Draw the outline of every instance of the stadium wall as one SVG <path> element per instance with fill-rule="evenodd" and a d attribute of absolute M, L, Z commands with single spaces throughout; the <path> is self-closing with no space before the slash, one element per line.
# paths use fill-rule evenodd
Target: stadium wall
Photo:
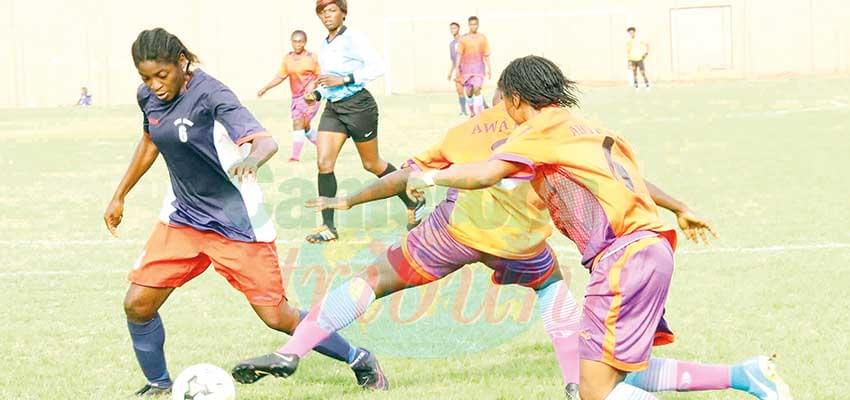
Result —
<path fill-rule="evenodd" d="M 469 14 L 481 17 L 481 31 L 490 37 L 495 78 L 505 64 L 515 57 L 535 53 L 554 59 L 577 81 L 626 81 L 625 28 L 633 24 L 652 49 L 646 65 L 652 80 L 751 79 L 789 75 L 850 74 L 850 9 L 838 0 L 559 0 L 433 0 L 426 2 L 375 0 L 350 0 L 349 26 L 365 32 L 388 64 L 387 76 L 370 87 L 375 92 L 409 93 L 452 90 L 453 85 L 445 80 L 448 70 L 448 23 L 454 20 L 464 25 Z M 309 0 L 252 0 L 245 3 L 221 0 L 149 0 L 144 2 L 29 0 L 0 0 L 0 85 L 0 107 L 41 107 L 75 103 L 80 86 L 89 86 L 97 105 L 133 104 L 138 80 L 128 50 L 139 30 L 160 25 L 180 36 L 202 59 L 205 69 L 231 86 L 242 98 L 250 98 L 275 73 L 282 55 L 289 50 L 288 37 L 292 29 L 305 29 L 310 37 L 308 48 L 316 48 L 324 33 Z M 271 91 L 268 97 L 285 98 L 288 90 Z"/>

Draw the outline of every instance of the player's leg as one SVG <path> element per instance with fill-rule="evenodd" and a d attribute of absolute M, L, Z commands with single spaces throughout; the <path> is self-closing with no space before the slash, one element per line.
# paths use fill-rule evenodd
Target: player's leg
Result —
<path fill-rule="evenodd" d="M 544 323 L 544 328 L 552 342 L 559 367 L 561 371 L 568 398 L 578 399 L 579 369 L 578 337 L 580 325 L 581 312 L 569 288 L 569 272 L 565 280 L 554 252 L 548 245 L 538 255 L 521 260 L 512 260 L 486 255 L 481 262 L 494 270 L 493 281 L 499 284 L 518 284 L 534 290 L 537 297 L 537 309 Z"/>
<path fill-rule="evenodd" d="M 458 101 L 460 109 L 460 115 L 464 115 L 464 116 L 468 115 L 466 103 L 466 95 L 464 89 L 463 84 L 460 80 L 460 76 L 457 76 L 454 83 L 455 83 L 456 92 L 458 96 Z"/>
<path fill-rule="evenodd" d="M 474 90 L 473 77 L 467 76 L 462 78 L 463 80 L 463 84 L 466 96 L 466 105 L 469 117 L 473 117 L 477 114 L 475 112 L 474 97 Z"/>
<path fill-rule="evenodd" d="M 317 140 L 318 194 L 324 197 L 335 197 L 337 192 L 337 182 L 334 172 L 335 164 L 343 145 L 348 137 L 345 125 L 343 125 L 333 108 L 332 104 L 328 104 L 321 118 Z M 318 243 L 336 240 L 338 236 L 334 220 L 334 210 L 329 209 L 321 211 L 323 224 L 314 232 L 305 238 L 309 243 Z"/>
<path fill-rule="evenodd" d="M 355 145 L 360 156 L 363 167 L 368 171 L 373 173 L 379 179 L 395 171 L 396 167 L 392 164 L 383 160 L 379 155 L 377 134 L 372 134 L 373 138 L 368 141 L 357 141 L 355 138 Z M 417 201 L 408 197 L 407 193 L 401 193 L 397 196 L 404 204 L 406 208 L 407 218 L 407 229 L 410 230 L 416 227 L 422 220 L 424 216 L 425 206 L 425 201 Z"/>
<path fill-rule="evenodd" d="M 633 84 L 635 89 L 637 89 L 639 85 L 638 80 L 638 63 L 630 60 L 629 64 L 632 72 Z"/>
<path fill-rule="evenodd" d="M 650 392 L 673 391 L 685 392 L 733 389 L 747 392 L 757 398 L 782 400 L 791 398 L 790 390 L 776 372 L 776 367 L 768 357 L 755 357 L 738 364 L 730 365 L 703 364 L 670 359 L 656 358 L 651 358 L 648 368 L 642 371 L 630 373 L 625 378 L 626 383 Z"/>
<path fill-rule="evenodd" d="M 307 139 L 306 134 L 306 128 L 308 127 L 302 114 L 297 116 L 293 115 L 292 138 L 292 149 L 289 161 L 296 162 L 300 161 L 301 153 Z"/>
<path fill-rule="evenodd" d="M 174 289 L 189 281 L 204 271 L 209 265 L 209 258 L 200 253 L 201 233 L 191 228 L 173 228 L 161 223 L 156 225 L 145 247 L 143 254 L 128 276 L 131 283 L 124 300 L 124 307 L 128 328 L 137 360 L 148 382 L 136 395 L 142 397 L 159 395 L 169 391 L 172 383 L 167 367 L 164 352 L 165 332 L 163 323 L 158 311 Z"/>
<path fill-rule="evenodd" d="M 318 131 L 318 124 L 313 124 L 312 121 L 318 112 L 320 106 L 320 102 L 313 102 L 311 103 L 306 103 L 307 107 L 304 116 L 303 120 L 304 122 L 305 136 L 309 141 L 315 145 L 317 145 Z"/>
<path fill-rule="evenodd" d="M 347 106 L 346 113 L 340 116 L 356 146 L 363 168 L 380 178 L 396 171 L 396 167 L 381 158 L 379 153 L 378 124 L 378 109 L 374 99 L 368 91 L 364 90 L 350 100 L 351 104 Z M 424 202 L 417 201 L 408 197 L 407 193 L 400 193 L 398 197 L 404 204 L 407 210 L 407 229 L 411 230 L 420 223 L 424 212 Z"/>
<path fill-rule="evenodd" d="M 238 365 L 238 369 L 252 369 L 258 371 L 270 371 L 277 376 L 286 376 L 295 371 L 299 359 L 330 334 L 346 327 L 362 315 L 375 300 L 405 288 L 423 285 L 442 278 L 467 264 L 481 259 L 481 253 L 461 244 L 452 238 L 447 229 L 449 215 L 454 202 L 442 202 L 426 221 L 407 235 L 401 242 L 393 245 L 362 273 L 333 290 L 318 304 L 314 305 L 307 317 L 297 327 L 292 339 L 272 354 L 244 361 Z M 269 364 L 268 359 L 276 359 L 275 363 Z M 279 375 L 274 371 L 283 371 Z"/>
<path fill-rule="evenodd" d="M 137 361 L 148 383 L 135 394 L 139 396 L 152 396 L 169 392 L 172 385 L 171 377 L 168 371 L 164 353 L 165 330 L 161 319 L 157 311 L 175 288 L 152 288 L 131 284 L 125 296 L 124 307 L 128 327 Z"/>
<path fill-rule="evenodd" d="M 640 71 L 644 81 L 646 88 L 650 88 L 650 84 L 649 82 L 646 74 L 644 61 L 641 61 L 638 63 L 638 67 Z M 636 85 L 637 87 L 637 76 L 635 79 Z"/>
<path fill-rule="evenodd" d="M 483 77 L 479 76 L 475 76 L 469 79 L 472 81 L 470 83 L 472 87 L 472 92 L 473 106 L 475 111 L 475 115 L 480 114 L 484 109 L 484 100 L 482 95 Z"/>
<path fill-rule="evenodd" d="M 290 306 L 287 301 L 281 275 L 275 243 L 244 243 L 218 238 L 224 244 L 209 247 L 209 252 L 216 270 L 228 280 L 233 287 L 245 294 L 255 312 L 268 327 L 291 335 L 307 313 Z M 330 358 L 347 363 L 353 363 L 359 354 L 369 352 L 354 347 L 338 334 L 334 333 L 317 345 L 314 350 Z M 241 383 L 251 383 L 263 377 L 250 370 L 244 370 L 239 373 Z"/>
<path fill-rule="evenodd" d="M 652 395 L 640 388 L 622 382 L 627 373 L 643 370 L 649 366 L 651 349 L 664 314 L 664 307 L 673 269 L 672 249 L 666 240 L 648 232 L 638 232 L 628 237 L 621 238 L 610 246 L 612 250 L 601 255 L 595 260 L 586 292 L 580 334 L 581 378 L 580 388 L 582 399 L 653 399 Z"/>

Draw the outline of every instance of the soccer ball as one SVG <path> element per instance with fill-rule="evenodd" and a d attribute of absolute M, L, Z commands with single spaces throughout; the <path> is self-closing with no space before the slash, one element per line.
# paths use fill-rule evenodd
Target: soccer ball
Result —
<path fill-rule="evenodd" d="M 231 400 L 235 399 L 235 387 L 231 377 L 227 372 L 216 366 L 208 364 L 200 364 L 189 367 L 181 372 L 172 386 L 172 400 Z"/>

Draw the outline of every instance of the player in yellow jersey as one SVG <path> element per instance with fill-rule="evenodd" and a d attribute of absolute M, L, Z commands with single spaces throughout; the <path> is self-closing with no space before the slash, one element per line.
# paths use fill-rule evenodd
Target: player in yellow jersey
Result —
<path fill-rule="evenodd" d="M 493 269 L 495 282 L 520 284 L 535 290 L 545 329 L 552 340 L 568 398 L 578 398 L 578 308 L 557 267 L 555 256 L 545 241 L 552 231 L 544 206 L 527 181 L 509 181 L 500 186 L 478 191 L 450 190 L 446 198 L 422 225 L 414 229 L 362 274 L 329 295 L 314 318 L 334 323 L 305 328 L 288 344 L 273 354 L 246 361 L 238 367 L 242 371 L 289 375 L 295 370 L 281 362 L 283 357 L 300 356 L 328 332 L 341 328 L 358 316 L 357 310 L 365 310 L 365 305 L 396 291 L 433 282 L 471 263 L 481 262 Z M 395 195 L 404 190 L 406 180 L 412 170 L 433 170 L 449 168 L 453 164 L 487 160 L 493 148 L 506 140 L 514 124 L 497 94 L 493 108 L 450 130 L 440 142 L 408 161 L 407 168 L 383 178 L 360 192 L 345 198 L 319 198 L 308 202 L 309 207 L 347 209 L 356 205 Z M 687 211 L 687 207 L 656 189 L 652 196 L 659 196 L 667 204 L 675 204 L 686 228 L 705 224 Z M 352 287 L 355 292 L 365 291 L 368 295 L 350 297 Z"/>
<path fill-rule="evenodd" d="M 650 358 L 651 347 L 660 339 L 658 332 L 664 326 L 663 313 L 673 268 L 673 251 L 676 245 L 676 232 L 660 220 L 652 192 L 653 186 L 642 178 L 632 149 L 624 140 L 603 126 L 576 116 L 569 109 L 577 104 L 574 82 L 568 80 L 554 63 L 539 56 L 528 56 L 513 61 L 502 73 L 498 87 L 505 97 L 506 110 L 518 125 L 504 144 L 498 147 L 488 161 L 454 166 L 441 170 L 411 173 L 408 179 L 408 195 L 419 195 L 422 188 L 435 185 L 467 190 L 492 187 L 508 177 L 528 179 L 541 199 L 546 203 L 555 226 L 576 244 L 590 273 L 580 331 L 580 386 L 582 400 L 656 399 L 648 391 L 667 390 L 706 390 L 732 388 L 746 391 L 759 399 L 790 399 L 790 392 L 775 372 L 775 366 L 763 356 L 732 366 L 705 365 Z M 713 233 L 708 225 L 685 228 L 686 235 L 692 238 Z"/>
<path fill-rule="evenodd" d="M 635 89 L 638 90 L 638 78 L 637 74 L 639 70 L 642 75 L 646 89 L 649 90 L 650 85 L 646 75 L 644 62 L 649 53 L 649 44 L 644 40 L 636 36 L 636 27 L 629 27 L 626 32 L 631 36 L 627 43 L 627 52 L 628 66 L 631 70 Z"/>
<path fill-rule="evenodd" d="M 317 113 L 320 102 L 307 102 L 304 98 L 307 86 L 317 78 L 320 72 L 317 55 L 305 49 L 307 38 L 305 31 L 297 30 L 291 34 L 291 42 L 293 50 L 286 55 L 277 74 L 263 88 L 258 91 L 257 96 L 261 97 L 269 90 L 289 79 L 292 96 L 291 109 L 291 116 L 293 124 L 293 143 L 290 161 L 296 162 L 300 161 L 301 152 L 306 140 L 311 140 L 315 145 L 317 133 L 315 129 L 311 129 L 311 121 Z"/>

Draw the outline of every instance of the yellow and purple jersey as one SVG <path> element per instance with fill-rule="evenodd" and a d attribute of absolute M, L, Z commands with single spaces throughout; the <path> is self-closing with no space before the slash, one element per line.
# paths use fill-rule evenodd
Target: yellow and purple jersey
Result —
<path fill-rule="evenodd" d="M 504 184 L 483 190 L 450 190 L 446 199 L 455 203 L 449 218 L 448 228 L 450 235 L 459 242 L 482 252 L 507 259 L 521 259 L 538 255 L 545 247 L 545 241 L 551 234 L 551 227 L 545 206 L 527 181 L 506 180 Z M 493 148 L 506 140 L 515 124 L 501 104 L 484 111 L 479 115 L 448 131 L 442 141 L 410 160 L 421 169 L 444 169 L 456 163 L 468 163 L 484 161 L 490 158 Z"/>
<path fill-rule="evenodd" d="M 458 42 L 457 49 L 457 55 L 460 59 L 459 67 L 461 75 L 465 77 L 474 76 L 484 76 L 485 72 L 485 57 L 490 56 L 490 49 L 488 40 L 483 34 L 477 33 L 474 34 L 470 33 L 461 37 Z"/>
<path fill-rule="evenodd" d="M 531 179 L 533 188 L 548 206 L 551 217 L 557 228 L 577 245 L 586 266 L 618 238 L 640 231 L 657 232 L 666 238 L 675 249 L 676 232 L 663 223 L 638 168 L 633 151 L 627 142 L 602 126 L 575 116 L 565 109 L 551 107 L 541 110 L 540 114 L 516 128 L 508 140 L 496 149 L 492 158 L 520 164 L 526 167 L 515 176 Z"/>
<path fill-rule="evenodd" d="M 285 56 L 278 73 L 280 77 L 289 77 L 292 96 L 294 98 L 302 97 L 308 84 L 317 78 L 320 73 L 320 70 L 317 56 L 309 51 L 305 51 L 301 54 L 297 54 L 292 51 Z"/>

